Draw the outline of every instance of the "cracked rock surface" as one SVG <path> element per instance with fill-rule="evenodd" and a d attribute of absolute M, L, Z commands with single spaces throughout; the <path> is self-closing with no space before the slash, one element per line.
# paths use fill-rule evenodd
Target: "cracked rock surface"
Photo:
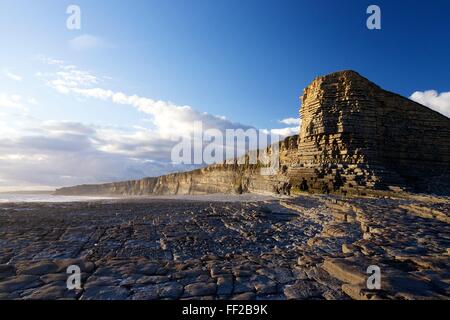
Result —
<path fill-rule="evenodd" d="M 252 299 L 450 299 L 450 200 L 444 197 L 418 196 L 371 198 L 344 198 L 328 195 L 306 195 L 293 198 L 252 202 L 218 202 L 145 199 L 51 204 L 0 204 L 0 299 Z M 82 288 L 78 290 L 67 290 L 67 268 L 70 264 L 80 266 Z M 368 289 L 367 284 L 368 266 L 379 266 L 381 274 L 381 289 Z"/>

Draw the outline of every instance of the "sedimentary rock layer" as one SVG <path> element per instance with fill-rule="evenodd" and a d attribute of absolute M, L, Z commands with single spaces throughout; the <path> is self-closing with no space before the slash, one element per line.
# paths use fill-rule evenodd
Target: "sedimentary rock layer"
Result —
<path fill-rule="evenodd" d="M 95 185 L 88 185 L 58 189 L 57 194 L 112 194 L 125 195 L 231 193 L 253 192 L 286 193 L 297 191 L 364 193 L 374 190 L 405 190 L 450 194 L 450 119 L 428 108 L 401 96 L 384 90 L 353 71 L 341 71 L 317 78 L 304 90 L 300 112 L 302 120 L 300 135 L 287 138 L 280 143 L 280 166 L 277 173 L 269 176 L 260 174 L 261 165 L 237 164 L 219 164 L 192 171 L 133 181 Z"/>
<path fill-rule="evenodd" d="M 446 173 L 450 173 L 450 119 L 428 108 L 401 96 L 384 90 L 353 71 L 343 71 L 315 79 L 304 91 L 300 113 L 303 120 L 301 128 L 299 146 L 299 157 L 302 168 L 315 168 L 315 174 L 309 176 L 308 182 L 316 189 L 322 186 L 335 189 L 368 188 L 385 188 L 389 186 L 408 187 L 427 192 L 431 182 L 435 185 L 446 180 Z"/>

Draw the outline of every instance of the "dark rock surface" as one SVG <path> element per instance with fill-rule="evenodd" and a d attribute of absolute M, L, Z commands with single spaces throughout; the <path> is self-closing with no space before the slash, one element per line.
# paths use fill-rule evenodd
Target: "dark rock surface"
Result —
<path fill-rule="evenodd" d="M 308 196 L 260 202 L 214 202 L 159 200 L 102 201 L 87 203 L 37 204 L 0 204 L 0 299 L 271 299 L 448 299 L 450 295 L 450 249 L 449 198 L 407 195 L 401 198 L 340 198 L 330 195 Z M 79 265 L 82 273 L 82 289 L 69 291 L 66 287 L 66 267 L 73 264 Z M 366 270 L 369 265 L 378 265 L 381 270 L 381 290 L 369 290 L 366 286 Z"/>

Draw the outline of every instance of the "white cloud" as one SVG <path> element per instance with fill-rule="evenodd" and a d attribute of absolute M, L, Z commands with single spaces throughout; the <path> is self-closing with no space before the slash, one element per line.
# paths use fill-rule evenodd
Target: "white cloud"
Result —
<path fill-rule="evenodd" d="M 38 55 L 35 57 L 35 61 L 36 60 L 49 65 L 59 65 L 61 66 L 65 64 L 65 63 L 63 60 L 57 59 L 52 58 L 44 56 L 45 55 Z"/>
<path fill-rule="evenodd" d="M 62 65 L 57 72 L 46 74 L 40 74 L 39 76 L 44 78 L 47 84 L 60 93 L 65 94 L 73 94 L 77 96 L 111 102 L 115 104 L 125 105 L 129 105 L 137 110 L 150 116 L 149 120 L 155 128 L 155 134 L 163 139 L 176 139 L 186 135 L 190 135 L 193 130 L 193 123 L 196 121 L 202 121 L 204 130 L 212 128 L 218 129 L 222 131 L 229 129 L 242 128 L 246 129 L 251 127 L 233 122 L 222 116 L 215 116 L 204 112 L 200 112 L 187 105 L 178 105 L 169 101 L 157 100 L 136 95 L 131 95 L 118 91 L 101 88 L 97 86 L 100 82 L 99 78 L 90 72 L 73 67 L 68 70 Z"/>
<path fill-rule="evenodd" d="M 100 125 L 89 125 L 84 123 L 69 121 L 44 121 L 18 115 L 0 118 L 0 181 L 0 187 L 25 185 L 42 186 L 62 186 L 86 183 L 93 183 L 142 178 L 146 176 L 155 176 L 181 170 L 193 169 L 198 166 L 186 165 L 178 165 L 171 163 L 171 151 L 174 145 L 178 143 L 181 136 L 190 134 L 195 120 L 203 121 L 205 129 L 213 127 L 221 129 L 234 128 L 250 128 L 210 114 L 199 112 L 188 106 L 179 106 L 172 103 L 124 93 L 98 87 L 102 80 L 90 72 L 82 70 L 58 60 L 44 58 L 40 60 L 56 68 L 56 72 L 36 74 L 50 87 L 62 94 L 78 96 L 107 101 L 117 104 L 128 105 L 143 113 L 149 121 L 149 128 L 137 126 L 127 127 Z M 23 98 L 2 95 L 2 101 L 9 104 L 23 102 Z"/>
<path fill-rule="evenodd" d="M 0 107 L 7 108 L 11 108 L 24 109 L 24 107 L 22 104 L 22 98 L 21 96 L 16 94 L 12 94 L 12 95 L 4 93 L 0 93 Z"/>
<path fill-rule="evenodd" d="M 301 119 L 299 118 L 290 117 L 278 121 L 283 124 L 290 126 L 289 127 L 267 130 L 273 134 L 277 134 L 281 137 L 286 137 L 298 134 L 300 129 L 301 123 Z"/>
<path fill-rule="evenodd" d="M 170 150 L 173 142 L 162 140 L 154 135 L 151 130 L 139 127 L 129 128 L 124 128 L 109 126 L 96 126 L 70 121 L 40 121 L 39 119 L 22 118 L 18 121 L 9 120 L 9 133 L 0 135 L 0 188 L 11 186 L 58 186 L 134 179 L 187 169 L 192 166 L 177 166 L 170 163 Z"/>
<path fill-rule="evenodd" d="M 72 121 L 45 121 L 22 114 L 8 114 L 0 116 L 0 189 L 9 186 L 64 186 L 88 183 L 94 183 L 135 179 L 147 176 L 156 176 L 182 170 L 192 169 L 197 166 L 178 165 L 171 163 L 171 150 L 181 137 L 191 135 L 194 121 L 202 121 L 203 130 L 213 128 L 221 131 L 241 128 L 245 130 L 252 127 L 230 121 L 225 118 L 198 111 L 188 105 L 179 105 L 169 101 L 163 101 L 103 88 L 104 77 L 100 77 L 59 60 L 42 58 L 41 61 L 55 68 L 54 72 L 37 74 L 49 87 L 64 95 L 93 99 L 128 106 L 137 110 L 143 114 L 142 126 L 121 126 L 90 124 Z M 285 128 L 261 131 L 286 136 L 298 133 L 298 125 Z M 1 101 L 7 104 L 29 102 L 26 98 L 4 94 L 0 96 Z"/>
<path fill-rule="evenodd" d="M 296 118 L 290 117 L 291 118 L 286 118 L 279 121 L 281 123 L 288 125 L 298 125 L 300 122 L 300 118 Z"/>
<path fill-rule="evenodd" d="M 24 115 L 28 113 L 30 109 L 26 106 L 31 104 L 36 105 L 38 101 L 34 98 L 27 98 L 17 94 L 9 94 L 0 92 L 0 105 L 1 111 L 7 111 L 8 108 L 10 112 L 11 111 L 16 111 L 14 112 L 20 111 Z"/>
<path fill-rule="evenodd" d="M 80 51 L 91 49 L 100 48 L 106 47 L 107 45 L 106 41 L 99 37 L 88 34 L 83 34 L 83 35 L 75 37 L 69 41 L 69 45 L 73 50 Z"/>
<path fill-rule="evenodd" d="M 17 81 L 19 82 L 23 80 L 23 77 L 19 75 L 13 73 L 7 70 L 6 70 L 3 72 L 5 76 L 12 80 Z"/>
<path fill-rule="evenodd" d="M 445 92 L 439 93 L 435 90 L 429 90 L 424 92 L 418 91 L 414 92 L 410 97 L 410 99 L 428 107 L 450 118 L 450 92 Z"/>
<path fill-rule="evenodd" d="M 295 135 L 299 133 L 299 127 L 297 126 L 295 127 L 289 127 L 277 129 L 270 129 L 270 133 L 280 136 L 282 138 L 284 138 L 290 136 Z"/>
<path fill-rule="evenodd" d="M 36 105 L 38 104 L 38 101 L 34 98 L 28 98 L 27 101 L 29 104 Z"/>

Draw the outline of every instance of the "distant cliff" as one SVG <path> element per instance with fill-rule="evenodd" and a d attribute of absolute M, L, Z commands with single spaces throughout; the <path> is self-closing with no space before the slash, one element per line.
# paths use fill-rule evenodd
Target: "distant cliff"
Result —
<path fill-rule="evenodd" d="M 268 176 L 260 175 L 261 164 L 248 164 L 248 159 L 246 159 L 246 163 L 238 165 L 236 160 L 234 164 L 216 164 L 204 168 L 186 172 L 175 173 L 157 177 L 152 177 L 136 180 L 112 183 L 89 185 L 82 185 L 73 187 L 63 188 L 56 190 L 56 194 L 61 195 L 91 195 L 95 194 L 110 195 L 151 195 L 199 194 L 222 193 L 244 193 L 248 192 L 263 193 L 279 193 L 284 194 L 289 192 L 290 185 L 287 176 L 283 174 Z M 283 142 L 280 142 L 280 151 L 281 161 L 285 162 L 290 161 L 287 157 L 296 154 L 298 149 L 297 144 L 298 136 L 287 137 Z"/>
<path fill-rule="evenodd" d="M 263 193 L 320 192 L 363 193 L 373 190 L 406 190 L 450 194 L 450 119 L 428 108 L 401 96 L 384 90 L 353 71 L 341 71 L 317 78 L 304 90 L 300 112 L 302 120 L 300 135 L 287 138 L 280 142 L 280 168 L 277 174 L 266 176 L 260 175 L 260 165 L 238 164 L 219 164 L 188 172 L 178 173 L 138 180 L 96 185 L 85 185 L 58 189 L 55 194 L 66 195 L 158 195 L 254 192 Z"/>

